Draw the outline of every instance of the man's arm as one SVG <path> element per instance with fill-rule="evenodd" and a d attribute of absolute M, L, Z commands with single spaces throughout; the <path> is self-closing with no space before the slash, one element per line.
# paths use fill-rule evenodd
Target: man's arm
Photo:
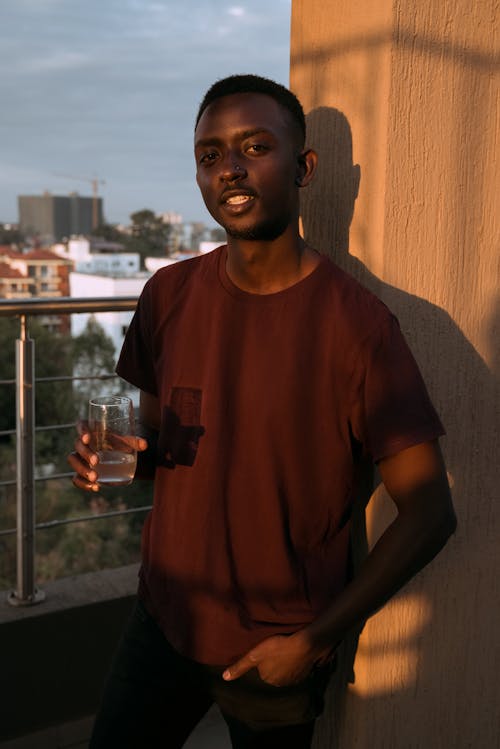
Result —
<path fill-rule="evenodd" d="M 387 490 L 397 507 L 398 515 L 382 535 L 364 562 L 356 576 L 325 612 L 305 628 L 290 636 L 277 636 L 266 639 L 225 671 L 224 677 L 228 680 L 237 678 L 253 667 L 257 667 L 261 678 L 274 685 L 281 686 L 297 682 L 306 677 L 314 665 L 341 641 L 351 627 L 371 615 L 439 552 L 455 529 L 456 520 L 441 452 L 437 442 L 428 442 L 412 447 L 381 461 L 379 465 L 380 474 Z"/>

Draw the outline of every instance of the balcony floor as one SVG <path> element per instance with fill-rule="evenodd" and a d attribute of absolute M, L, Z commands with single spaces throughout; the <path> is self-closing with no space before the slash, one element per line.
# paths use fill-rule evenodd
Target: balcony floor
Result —
<path fill-rule="evenodd" d="M 89 718 L 58 726 L 23 737 L 8 741 L 0 742 L 0 749 L 88 749 L 88 742 L 92 725 L 92 718 Z M 227 729 L 218 709 L 213 707 L 209 711 L 186 742 L 184 749 L 230 749 L 231 746 Z"/>
<path fill-rule="evenodd" d="M 138 570 L 137 563 L 125 567 L 84 574 L 47 583 L 42 587 L 47 597 L 41 605 L 13 607 L 7 603 L 7 591 L 0 593 L 0 661 L 4 673 L 9 674 L 9 689 L 5 690 L 0 701 L 0 749 L 87 749 L 93 721 L 92 716 L 97 706 L 102 685 L 109 667 L 109 662 L 134 604 Z M 230 743 L 227 729 L 218 710 L 212 707 L 185 744 L 186 749 L 229 749 Z"/>

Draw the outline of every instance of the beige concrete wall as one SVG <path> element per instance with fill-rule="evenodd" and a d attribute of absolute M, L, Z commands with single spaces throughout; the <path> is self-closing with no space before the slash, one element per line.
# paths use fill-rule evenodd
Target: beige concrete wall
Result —
<path fill-rule="evenodd" d="M 353 641 L 344 648 L 342 668 L 317 736 L 317 747 L 388 749 L 492 749 L 500 746 L 500 592 L 499 588 L 500 334 L 498 176 L 498 1 L 428 0 L 416 3 L 405 0 L 292 0 L 291 85 L 305 104 L 312 143 L 320 153 L 318 180 L 303 196 L 303 219 L 306 238 L 377 292 L 398 315 L 449 433 L 442 444 L 452 479 L 459 526 L 456 534 L 442 554 L 364 627 L 354 661 L 353 682 L 344 688 L 352 663 Z M 393 507 L 382 490 L 373 496 L 367 516 L 368 540 L 372 544 L 390 519 Z"/>

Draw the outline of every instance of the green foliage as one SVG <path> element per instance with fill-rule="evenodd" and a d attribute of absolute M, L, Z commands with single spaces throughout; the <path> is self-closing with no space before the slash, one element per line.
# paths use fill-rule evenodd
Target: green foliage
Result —
<path fill-rule="evenodd" d="M 111 224 L 104 223 L 100 225 L 92 232 L 92 236 L 111 242 L 124 243 L 126 242 L 127 235 L 120 232 L 118 228 Z"/>
<path fill-rule="evenodd" d="M 88 319 L 86 327 L 82 333 L 72 339 L 72 356 L 74 364 L 80 371 L 84 371 L 89 375 L 105 371 L 109 372 L 113 370 L 115 359 L 115 350 L 113 342 L 106 334 L 103 328 L 92 314 Z"/>
<path fill-rule="evenodd" d="M 101 374 L 112 373 L 114 370 L 116 354 L 113 342 L 106 334 L 101 326 L 91 314 L 85 328 L 79 336 L 73 338 L 71 351 L 74 371 L 75 375 L 83 378 Z M 93 396 L 102 394 L 107 387 L 94 380 L 79 379 L 75 382 L 74 395 L 76 413 L 80 415 L 85 413 L 88 401 Z M 118 389 L 114 381 L 111 388 L 114 392 Z"/>
<path fill-rule="evenodd" d="M 44 381 L 48 378 L 71 377 L 76 370 L 79 375 L 86 376 L 114 372 L 115 352 L 113 342 L 94 318 L 90 317 L 86 327 L 80 335 L 74 338 L 52 332 L 45 327 L 35 318 L 29 322 L 29 337 L 34 341 L 36 386 L 35 391 L 35 419 L 38 427 L 75 422 L 96 386 L 92 381 L 73 384 L 70 380 Z M 0 350 L 5 353 L 0 359 L 0 379 L 15 379 L 15 354 L 16 340 L 19 336 L 19 322 L 14 318 L 0 318 Z M 0 430 L 15 430 L 15 384 L 7 384 L 0 387 Z M 42 432 L 37 436 L 38 452 L 44 457 L 49 458 L 60 450 L 59 431 L 55 430 L 52 434 Z"/>
<path fill-rule="evenodd" d="M 141 233 L 154 227 L 157 221 L 161 221 L 151 209 L 142 209 L 132 213 L 130 217 L 134 233 Z"/>
<path fill-rule="evenodd" d="M 0 380 L 13 380 L 15 377 L 15 340 L 19 333 L 19 321 L 15 318 L 2 318 L 0 320 L 0 350 L 2 354 L 0 357 Z M 12 429 L 15 427 L 15 384 L 4 384 L 0 386 L 0 431 Z"/>
<path fill-rule="evenodd" d="M 47 330 L 38 320 L 34 319 L 29 324 L 29 336 L 35 343 L 35 377 L 43 379 L 49 377 L 70 376 L 72 372 L 71 339 L 67 336 L 61 336 Z M 42 426 L 74 420 L 72 402 L 72 387 L 70 382 L 42 382 L 36 385 L 35 412 L 36 425 Z M 19 321 L 14 318 L 0 318 L 0 350 L 5 353 L 0 359 L 0 379 L 15 379 L 16 340 L 19 336 Z M 0 430 L 15 430 L 15 384 L 7 384 L 0 387 Z M 47 439 L 44 450 L 49 453 L 55 446 L 53 439 Z M 44 441 L 40 435 L 40 442 Z"/>
<path fill-rule="evenodd" d="M 94 236 L 105 240 L 122 244 L 125 251 L 139 253 L 141 260 L 141 266 L 144 270 L 144 260 L 146 256 L 164 257 L 169 254 L 168 244 L 171 231 L 171 225 L 163 221 L 162 217 L 157 215 L 151 210 L 146 208 L 135 212 L 130 215 L 131 224 L 130 231 L 122 232 L 115 226 L 108 224 L 102 224 L 93 232 Z"/>
<path fill-rule="evenodd" d="M 168 245 L 171 229 L 170 224 L 163 221 L 162 217 L 157 215 L 151 210 L 146 208 L 135 212 L 130 215 L 131 224 L 130 231 L 123 232 L 113 225 L 107 224 L 100 225 L 93 233 L 94 237 L 99 237 L 107 241 L 117 242 L 123 245 L 126 251 L 139 253 L 141 260 L 141 267 L 144 268 L 144 260 L 146 256 L 164 257 L 169 254 Z"/>
<path fill-rule="evenodd" d="M 63 479 L 49 482 L 37 492 L 37 516 L 39 522 L 47 522 L 56 519 L 94 515 L 97 520 L 78 522 L 38 531 L 37 536 L 37 578 L 39 582 L 77 574 L 125 565 L 139 560 L 141 531 L 146 512 L 98 519 L 99 515 L 132 507 L 148 506 L 152 501 L 152 482 L 138 482 L 128 487 L 104 490 L 97 494 L 84 492 L 75 488 Z"/>
<path fill-rule="evenodd" d="M 149 209 L 142 209 L 142 210 L 132 213 L 130 217 L 132 223 L 131 227 L 132 231 L 132 235 L 126 239 L 127 249 L 139 253 L 141 257 L 141 263 L 144 264 L 144 258 L 148 256 L 158 256 L 163 257 L 168 254 L 168 241 L 171 230 L 170 224 L 164 222 L 162 218 Z"/>
<path fill-rule="evenodd" d="M 140 535 L 145 511 L 121 517 L 62 525 L 36 531 L 36 567 L 38 583 L 59 577 L 131 563 L 139 559 Z M 85 411 L 88 398 L 99 386 L 94 380 L 89 383 L 60 381 L 54 382 L 37 382 L 35 397 L 36 425 L 41 426 L 69 423 L 70 428 L 36 432 L 35 449 L 36 472 L 40 474 L 68 471 L 67 454 L 71 451 L 76 433 L 72 425 L 78 416 Z M 37 378 L 71 375 L 73 370 L 90 375 L 113 372 L 115 353 L 113 344 L 99 324 L 91 316 L 85 330 L 75 338 L 50 332 L 36 320 L 29 321 L 30 336 L 35 340 L 35 370 Z M 136 482 L 132 486 L 89 494 L 76 489 L 69 479 L 49 479 L 36 482 L 36 520 L 40 523 L 86 515 L 96 515 L 129 507 L 144 506 L 152 503 L 152 482 Z M 15 340 L 19 334 L 19 322 L 8 318 L 0 318 L 0 345 L 4 354 L 0 359 L 0 379 L 15 378 Z M 0 536 L 0 590 L 15 586 L 16 544 L 14 535 Z M 16 528 L 16 490 L 14 485 L 0 486 L 0 529 Z M 16 457 L 14 437 L 0 437 L 0 479 L 9 481 L 15 478 Z M 15 429 L 15 410 L 14 385 L 0 386 L 0 429 Z M 116 381 L 111 387 L 116 391 Z"/>

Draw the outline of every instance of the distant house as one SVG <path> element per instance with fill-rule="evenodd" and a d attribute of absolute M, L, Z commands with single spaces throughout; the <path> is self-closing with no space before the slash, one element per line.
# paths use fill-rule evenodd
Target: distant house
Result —
<path fill-rule="evenodd" d="M 30 279 L 32 284 L 32 296 L 39 297 L 57 297 L 69 295 L 69 274 L 72 264 L 70 260 L 64 259 L 49 250 L 41 249 L 31 250 L 27 252 L 9 251 L 3 254 L 0 247 L 0 261 L 6 262 L 12 268 L 19 270 L 22 274 Z"/>
<path fill-rule="evenodd" d="M 8 263 L 0 262 L 0 298 L 8 299 L 15 298 L 27 298 L 32 296 L 32 283 L 30 279 L 24 275 L 18 270 L 10 266 Z"/>
<path fill-rule="evenodd" d="M 30 250 L 25 252 L 16 251 L 7 246 L 0 246 L 0 299 L 27 298 L 49 298 L 68 297 L 70 292 L 69 281 L 69 273 L 72 267 L 72 262 L 59 256 L 51 251 L 43 249 Z M 63 332 L 69 332 L 69 324 L 67 316 L 55 315 L 46 315 L 40 320 L 46 327 Z"/>

